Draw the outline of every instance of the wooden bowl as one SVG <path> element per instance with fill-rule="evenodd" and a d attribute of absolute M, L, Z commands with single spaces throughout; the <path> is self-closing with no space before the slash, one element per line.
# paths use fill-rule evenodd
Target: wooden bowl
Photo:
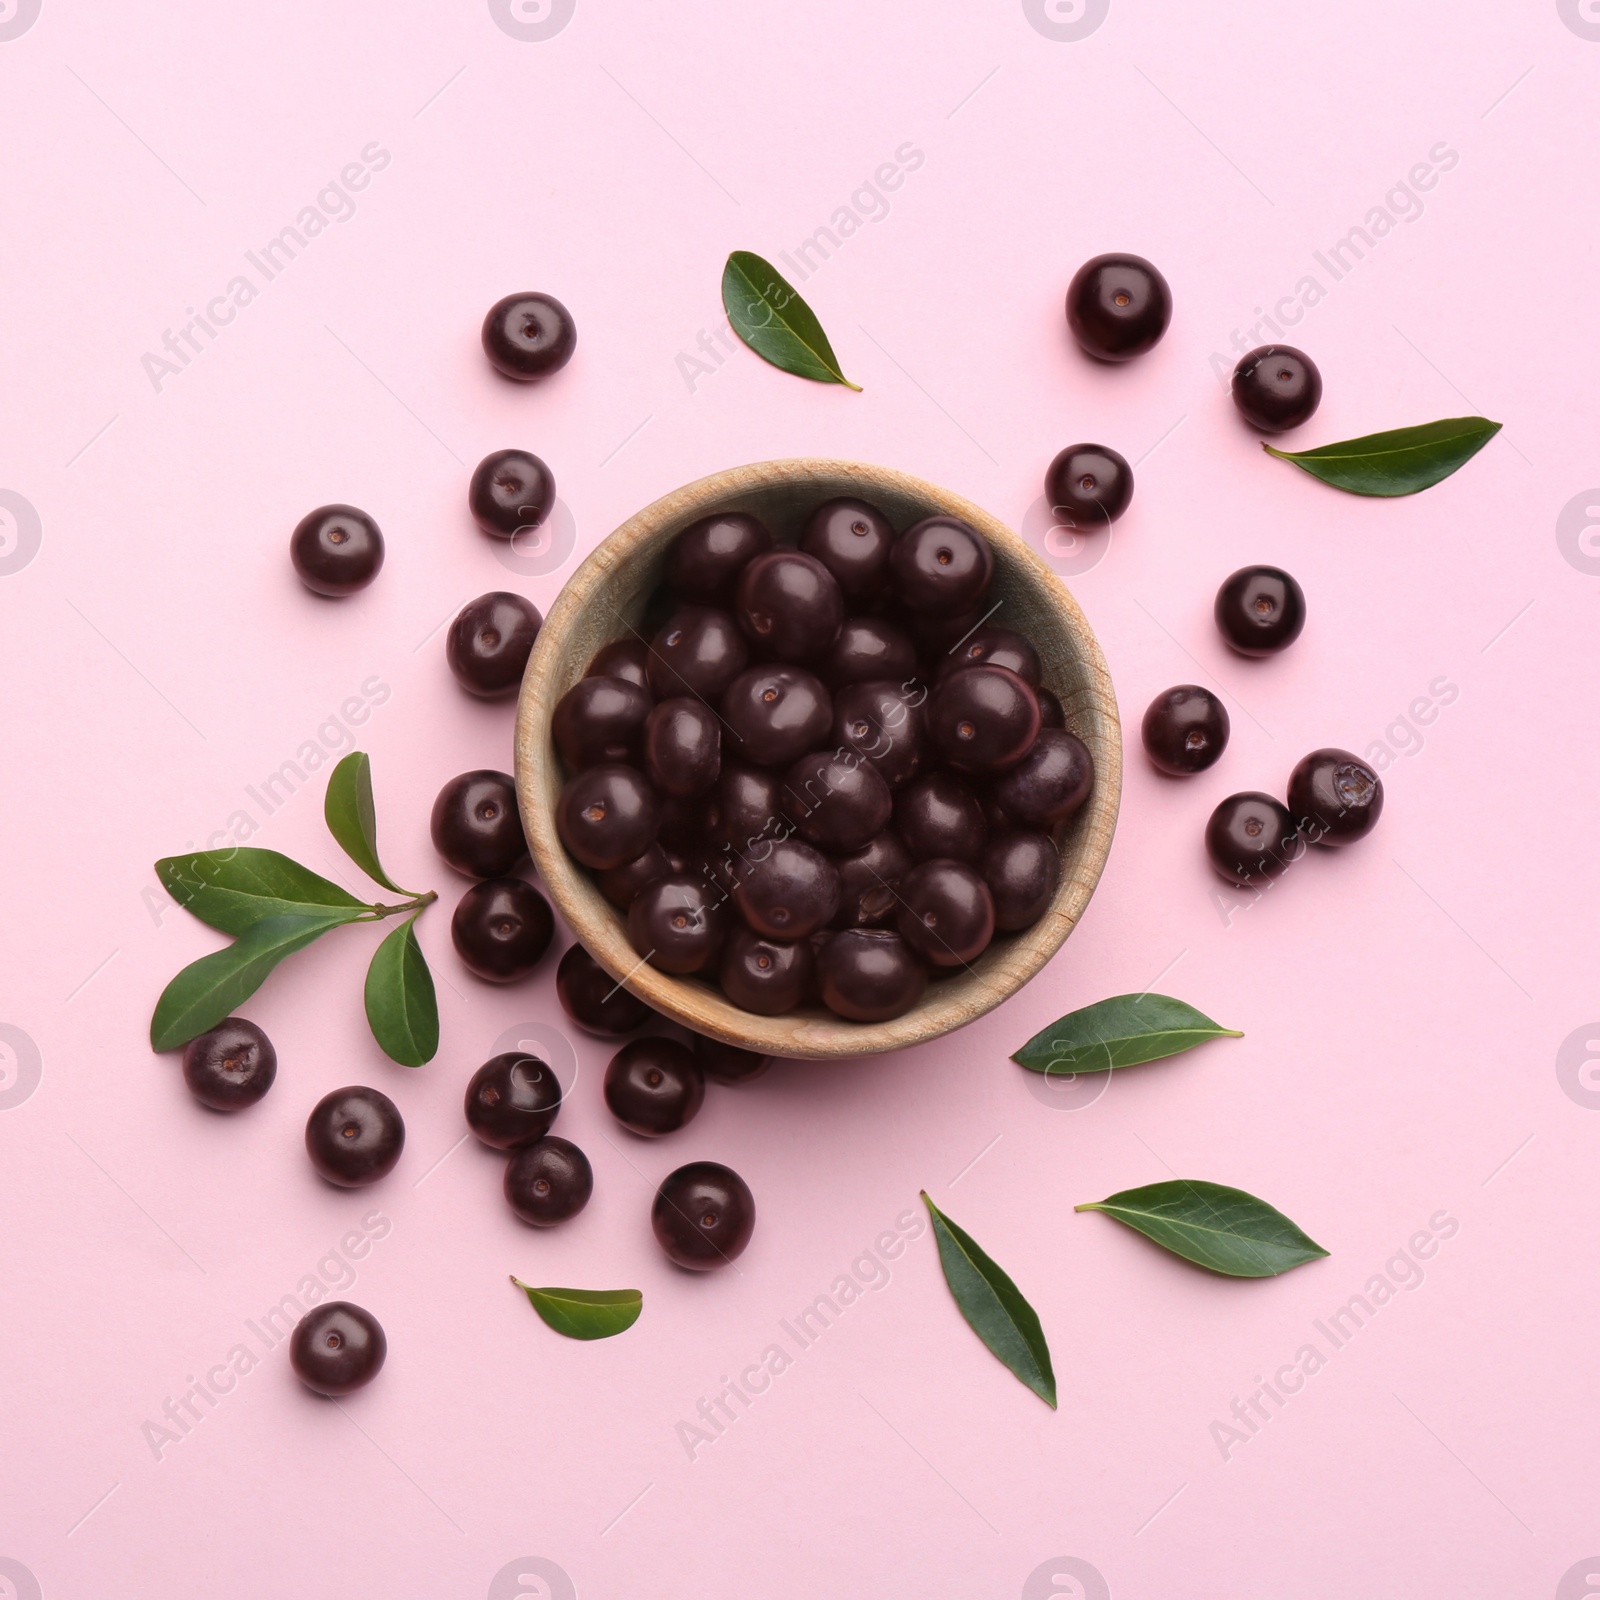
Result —
<path fill-rule="evenodd" d="M 533 860 L 551 898 L 580 941 L 603 967 L 652 1008 L 689 1029 L 753 1051 L 793 1058 L 856 1057 L 922 1043 L 959 1028 L 1001 1003 L 1038 972 L 1069 936 L 1096 886 L 1110 848 L 1121 791 L 1121 736 L 1111 681 L 1093 632 L 1063 583 L 1018 536 L 981 508 L 942 488 L 888 468 L 839 460 L 801 458 L 757 463 L 714 474 L 671 492 L 627 520 L 588 557 L 563 588 L 540 631 L 521 689 L 515 737 L 517 793 Z M 1000 935 L 970 970 L 931 982 L 921 1004 L 893 1021 L 871 1024 L 847 1021 L 818 1006 L 768 1018 L 736 1007 L 711 982 L 667 975 L 643 963 L 628 941 L 625 922 L 558 840 L 553 814 L 565 775 L 551 737 L 551 711 L 603 644 L 631 634 L 661 578 L 668 545 L 684 527 L 713 511 L 742 510 L 763 519 L 782 543 L 793 543 L 815 504 L 847 494 L 879 506 L 898 529 L 934 513 L 960 517 L 983 533 L 995 551 L 995 621 L 1029 637 L 1043 659 L 1045 684 L 1061 699 L 1068 728 L 1084 741 L 1094 758 L 1095 782 L 1087 803 L 1056 833 L 1064 870 L 1055 899 L 1039 923 L 1015 935 Z"/>

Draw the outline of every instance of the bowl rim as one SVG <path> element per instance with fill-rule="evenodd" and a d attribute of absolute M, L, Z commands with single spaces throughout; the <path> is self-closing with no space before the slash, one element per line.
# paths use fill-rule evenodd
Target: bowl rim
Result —
<path fill-rule="evenodd" d="M 1001 1004 L 1039 972 L 1070 936 L 1095 890 L 1108 856 L 1120 804 L 1122 756 L 1120 721 L 1109 672 L 1093 630 L 1065 584 L 1020 536 L 986 510 L 945 488 L 896 469 L 838 458 L 796 457 L 750 463 L 703 476 L 652 501 L 606 536 L 565 582 L 540 630 L 519 691 L 515 731 L 515 787 L 533 862 L 544 887 L 577 939 L 615 980 L 664 1017 L 700 1034 L 764 1054 L 790 1058 L 841 1059 L 899 1049 L 951 1033 Z M 807 483 L 821 476 L 853 483 L 861 497 L 871 502 L 875 488 L 971 523 L 1040 589 L 1060 615 L 1088 684 L 1073 699 L 1072 719 L 1095 751 L 1095 786 L 1073 826 L 1083 839 L 1043 918 L 992 949 L 1006 955 L 1001 969 L 938 980 L 919 1004 L 899 1018 L 879 1023 L 850 1022 L 818 1008 L 766 1017 L 735 1007 L 709 985 L 668 975 L 643 963 L 629 944 L 623 920 L 557 838 L 552 808 L 540 803 L 541 795 L 560 791 L 562 770 L 549 731 L 554 702 L 570 687 L 567 640 L 573 624 L 614 570 L 667 534 L 758 492 Z"/>

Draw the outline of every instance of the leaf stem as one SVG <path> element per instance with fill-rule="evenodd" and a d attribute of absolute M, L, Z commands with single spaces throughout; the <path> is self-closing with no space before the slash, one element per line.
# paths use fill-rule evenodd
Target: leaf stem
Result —
<path fill-rule="evenodd" d="M 358 920 L 383 920 L 395 914 L 417 914 L 438 899 L 437 891 L 428 891 L 400 904 L 394 905 L 382 903 L 371 904 L 368 908 L 373 914 Z"/>

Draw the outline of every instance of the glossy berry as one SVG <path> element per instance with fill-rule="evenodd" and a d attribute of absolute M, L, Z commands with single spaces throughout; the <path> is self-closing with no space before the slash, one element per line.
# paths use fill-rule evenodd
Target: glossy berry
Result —
<path fill-rule="evenodd" d="M 819 560 L 832 573 L 845 597 L 859 599 L 875 595 L 883 588 L 887 575 L 889 553 L 895 537 L 892 526 L 880 511 L 859 499 L 841 497 L 822 503 L 809 516 L 799 540 L 799 550 Z"/>
<path fill-rule="evenodd" d="M 630 1131 L 644 1137 L 661 1136 L 681 1129 L 698 1113 L 705 1095 L 704 1073 L 691 1048 L 674 1039 L 659 1036 L 636 1039 L 622 1046 L 609 1062 L 604 1079 L 604 1099 L 614 1118 Z"/>
<path fill-rule="evenodd" d="M 451 925 L 452 940 L 463 965 L 484 981 L 506 983 L 518 981 L 533 971 L 547 950 L 553 933 L 553 915 L 543 895 L 523 878 L 503 877 L 484 881 L 468 889 L 457 906 Z"/>
<path fill-rule="evenodd" d="M 262 1029 L 242 1018 L 232 1016 L 206 1032 L 190 1040 L 184 1048 L 182 1061 L 185 1083 L 196 1100 L 216 1111 L 235 1111 L 258 1103 L 273 1085 L 277 1068 L 276 1051 Z"/>
<path fill-rule="evenodd" d="M 528 660 L 543 621 L 537 607 L 521 596 L 504 590 L 484 594 L 466 605 L 453 621 L 446 638 L 446 659 L 460 687 L 482 699 L 499 699 L 518 692 Z"/>
<path fill-rule="evenodd" d="M 702 795 L 718 782 L 721 760 L 721 720 L 702 700 L 682 695 L 661 701 L 650 711 L 644 729 L 644 764 L 646 773 L 658 788 L 681 799 Z"/>
<path fill-rule="evenodd" d="M 457 776 L 441 788 L 431 811 L 430 832 L 434 848 L 447 865 L 466 876 L 478 879 L 506 876 L 527 855 L 527 845 L 518 808 L 514 782 L 510 775 L 485 768 Z"/>
<path fill-rule="evenodd" d="M 1035 690 L 1039 702 L 1042 726 L 1063 731 L 1066 727 L 1064 710 L 1058 697 L 1049 689 L 1040 687 Z"/>
<path fill-rule="evenodd" d="M 1306 615 L 1304 592 L 1294 578 L 1283 570 L 1269 566 L 1248 566 L 1233 573 L 1218 590 L 1214 607 L 1215 621 L 1226 642 L 1236 651 L 1246 656 L 1260 657 L 1276 653 L 1294 642 L 1304 627 Z"/>
<path fill-rule="evenodd" d="M 564 305 L 552 296 L 537 292 L 524 292 L 505 297 L 492 306 L 482 326 L 482 346 L 492 365 L 505 377 L 522 382 L 536 381 L 564 367 L 574 354 L 576 342 L 575 323 Z"/>
<path fill-rule="evenodd" d="M 348 1086 L 324 1096 L 312 1110 L 305 1129 L 305 1145 L 313 1165 L 323 1178 L 339 1187 L 354 1188 L 367 1186 L 387 1175 L 399 1161 L 405 1141 L 405 1128 L 399 1111 L 392 1100 L 378 1090 L 361 1086 Z"/>
<path fill-rule="evenodd" d="M 749 647 L 729 612 L 711 607 L 686 604 L 675 609 L 652 639 L 647 669 L 651 691 L 658 698 L 689 696 L 714 704 L 745 668 L 749 658 Z"/>
<path fill-rule="evenodd" d="M 1033 746 L 1042 727 L 1036 694 L 1018 675 L 1001 666 L 981 665 L 955 672 L 934 690 L 927 708 L 927 725 L 932 742 L 949 766 L 966 773 L 993 773 L 1017 764 Z"/>
<path fill-rule="evenodd" d="M 597 651 L 586 670 L 586 677 L 613 677 L 622 679 L 648 691 L 649 645 L 641 639 L 627 638 L 610 642 Z"/>
<path fill-rule="evenodd" d="M 983 626 L 976 629 L 942 657 L 937 670 L 936 683 L 940 683 L 962 668 L 983 665 L 1007 668 L 1025 681 L 1038 695 L 1042 676 L 1042 665 L 1036 649 L 1028 639 L 1008 629 L 992 626 Z"/>
<path fill-rule="evenodd" d="M 753 852 L 761 844 L 791 830 L 782 813 L 782 781 L 775 773 L 724 760 L 717 788 L 718 826 L 715 842 L 726 847 L 737 860 Z"/>
<path fill-rule="evenodd" d="M 1384 795 L 1382 782 L 1373 768 L 1349 751 L 1331 747 L 1315 750 L 1298 762 L 1288 782 L 1288 807 L 1292 819 L 1308 841 L 1337 847 L 1367 836 L 1381 815 Z"/>
<path fill-rule="evenodd" d="M 718 971 L 722 988 L 730 1003 L 761 1015 L 779 1015 L 792 1010 L 801 1003 L 813 986 L 813 953 L 805 940 L 790 942 L 768 939 L 737 924 L 729 927 Z"/>
<path fill-rule="evenodd" d="M 295 1326 L 290 1338 L 290 1363 L 298 1379 L 314 1392 L 331 1397 L 342 1397 L 362 1388 L 376 1377 L 386 1361 L 387 1343 L 384 1331 L 373 1314 L 350 1302 L 334 1301 L 312 1307 Z"/>
<path fill-rule="evenodd" d="M 349 505 L 333 504 L 315 509 L 298 523 L 291 537 L 290 550 L 292 565 L 304 586 L 325 597 L 343 597 L 358 591 L 372 582 L 383 565 L 385 550 L 383 537 L 375 521 L 365 512 Z"/>
<path fill-rule="evenodd" d="M 1299 427 L 1316 412 L 1322 395 L 1322 379 L 1314 362 L 1302 352 L 1289 346 L 1267 345 L 1248 352 L 1236 366 L 1231 383 L 1234 404 L 1246 421 L 1262 432 L 1275 433 Z"/>
<path fill-rule="evenodd" d="M 933 516 L 913 525 L 895 541 L 890 554 L 890 579 L 893 595 L 919 617 L 948 618 L 977 607 L 988 591 L 993 572 L 993 556 L 987 541 L 971 525 L 952 517 Z"/>
<path fill-rule="evenodd" d="M 817 977 L 822 1002 L 834 1013 L 849 1020 L 866 1023 L 889 1021 L 913 1008 L 924 996 L 928 979 L 925 965 L 912 948 L 899 934 L 886 929 L 857 928 L 836 932 L 822 947 L 816 959 Z"/>
<path fill-rule="evenodd" d="M 1049 830 L 1078 811 L 1091 791 L 1094 775 L 1092 759 L 1086 746 L 1074 734 L 1056 730 L 1042 730 L 1026 757 L 1000 775 L 992 790 L 995 801 L 1014 823 L 1025 828 Z"/>
<path fill-rule="evenodd" d="M 593 1172 L 588 1159 L 577 1146 L 558 1136 L 550 1135 L 514 1152 L 507 1164 L 503 1180 L 503 1192 L 510 1207 L 521 1220 L 533 1226 L 553 1226 L 578 1214 L 590 1200 L 593 1189 Z"/>
<path fill-rule="evenodd" d="M 955 775 L 938 769 L 914 779 L 895 794 L 894 827 L 915 860 L 946 858 L 969 862 L 977 860 L 988 832 L 983 810 L 973 792 Z"/>
<path fill-rule="evenodd" d="M 831 740 L 836 749 L 869 763 L 890 789 L 899 788 L 923 768 L 928 749 L 925 702 L 927 690 L 910 679 L 900 682 L 882 680 L 847 685 L 834 698 Z"/>
<path fill-rule="evenodd" d="M 1165 333 L 1171 319 L 1171 293 L 1165 278 L 1148 260 L 1133 254 L 1113 253 L 1097 256 L 1085 262 L 1073 276 L 1066 297 L 1066 317 L 1073 336 L 1086 354 L 1101 360 L 1116 362 L 1127 361 L 1151 349 Z"/>
<path fill-rule="evenodd" d="M 692 1037 L 691 1046 L 707 1078 L 719 1083 L 731 1085 L 749 1082 L 765 1073 L 772 1061 L 770 1057 L 697 1034 Z"/>
<path fill-rule="evenodd" d="M 580 945 L 574 944 L 563 955 L 558 965 L 556 983 L 558 1000 L 569 1017 L 585 1031 L 605 1037 L 621 1037 L 643 1025 L 655 1015 L 652 1009 L 620 984 Z"/>
<path fill-rule="evenodd" d="M 734 608 L 738 624 L 762 659 L 805 663 L 823 655 L 839 633 L 844 607 L 841 587 L 828 568 L 814 557 L 795 550 L 781 549 L 757 557 L 745 567 L 738 583 Z"/>
<path fill-rule="evenodd" d="M 840 901 L 832 923 L 835 928 L 882 927 L 892 923 L 897 902 L 897 886 L 913 864 L 910 853 L 895 831 L 886 828 L 860 850 L 832 858 L 839 877 Z"/>
<path fill-rule="evenodd" d="M 1273 797 L 1259 792 L 1243 792 L 1227 797 L 1214 810 L 1205 828 L 1205 848 L 1213 866 L 1225 879 L 1256 885 L 1280 876 L 1303 849 L 1291 813 Z"/>
<path fill-rule="evenodd" d="M 629 937 L 634 949 L 657 969 L 677 976 L 700 971 L 713 961 L 720 949 L 726 921 L 721 894 L 698 875 L 669 873 L 643 886 L 629 906 L 627 922 Z"/>
<path fill-rule="evenodd" d="M 849 684 L 871 681 L 905 682 L 916 674 L 918 665 L 915 644 L 906 630 L 888 619 L 874 616 L 846 617 L 834 642 L 818 665 L 819 675 L 835 691 Z"/>
<path fill-rule="evenodd" d="M 849 752 L 821 751 L 804 756 L 787 771 L 784 788 L 784 809 L 806 841 L 827 851 L 848 852 L 862 848 L 889 823 L 893 803 L 888 784 L 871 763 Z"/>
<path fill-rule="evenodd" d="M 644 728 L 652 708 L 652 696 L 637 684 L 618 678 L 586 675 L 558 699 L 551 718 L 551 736 L 569 774 L 606 763 L 639 764 L 642 759 Z"/>
<path fill-rule="evenodd" d="M 1130 505 L 1134 487 L 1133 469 L 1121 454 L 1101 444 L 1075 444 L 1060 451 L 1050 464 L 1045 481 L 1046 498 L 1060 524 L 1074 528 L 1096 528 L 1106 526 L 1120 518 Z"/>
<path fill-rule="evenodd" d="M 464 1104 L 465 1116 L 470 1130 L 485 1146 L 510 1151 L 536 1142 L 548 1132 L 561 1106 L 562 1089 L 547 1062 L 519 1050 L 495 1055 L 475 1072 L 467 1087 Z"/>
<path fill-rule="evenodd" d="M 765 525 L 752 515 L 736 512 L 721 512 L 702 518 L 679 534 L 668 553 L 666 568 L 668 586 L 685 600 L 704 605 L 726 605 L 731 602 L 740 574 L 750 561 L 774 548 L 774 538 Z"/>
<path fill-rule="evenodd" d="M 977 866 L 993 900 L 996 930 L 1018 931 L 1034 924 L 1048 908 L 1059 885 L 1061 866 L 1058 850 L 1048 833 L 1009 829 L 990 837 Z"/>
<path fill-rule="evenodd" d="M 1230 736 L 1230 718 L 1224 705 L 1214 693 L 1197 685 L 1178 685 L 1157 695 L 1146 710 L 1141 725 L 1142 742 L 1150 761 L 1161 771 L 1172 776 L 1186 776 L 1208 769 L 1221 757 Z"/>
<path fill-rule="evenodd" d="M 733 891 L 734 904 L 747 927 L 765 938 L 786 941 L 802 939 L 827 923 L 837 911 L 840 891 L 837 871 L 825 855 L 798 839 L 783 839 L 760 846 L 740 863 Z"/>
<path fill-rule="evenodd" d="M 657 840 L 661 814 L 656 795 L 642 773 L 627 765 L 607 763 L 582 771 L 567 781 L 558 798 L 555 817 L 558 835 L 568 851 L 585 866 L 602 870 L 634 860 Z"/>
<path fill-rule="evenodd" d="M 659 1186 L 651 1211 L 652 1228 L 659 1245 L 674 1263 L 691 1270 L 710 1270 L 735 1260 L 749 1244 L 756 1221 L 753 1194 L 737 1173 L 718 1163 L 700 1160 L 674 1170 Z"/>
<path fill-rule="evenodd" d="M 786 766 L 825 741 L 831 721 L 831 699 L 821 681 L 811 673 L 797 666 L 775 664 L 756 667 L 740 674 L 728 688 L 721 702 L 726 756 L 760 767 Z"/>
<path fill-rule="evenodd" d="M 995 908 L 986 883 L 973 868 L 957 861 L 937 860 L 922 863 L 907 874 L 899 886 L 896 927 L 907 943 L 934 967 L 946 968 L 969 965 L 990 945 L 995 929 Z"/>
<path fill-rule="evenodd" d="M 504 449 L 487 455 L 475 470 L 469 484 L 468 507 L 479 528 L 489 536 L 510 540 L 520 532 L 537 529 L 547 518 L 555 501 L 555 481 L 547 465 L 537 455 L 518 449 Z"/>
<path fill-rule="evenodd" d="M 643 854 L 632 861 L 598 873 L 595 881 L 608 902 L 619 910 L 626 911 L 645 886 L 673 871 L 665 851 L 659 843 L 650 846 Z"/>

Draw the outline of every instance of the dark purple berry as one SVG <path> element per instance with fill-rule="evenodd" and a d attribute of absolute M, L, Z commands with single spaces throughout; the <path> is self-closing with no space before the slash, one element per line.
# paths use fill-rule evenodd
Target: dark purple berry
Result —
<path fill-rule="evenodd" d="M 1032 748 L 1022 760 L 1001 774 L 994 784 L 993 796 L 1008 817 L 1023 828 L 1047 830 L 1066 820 L 1082 806 L 1092 788 L 1094 775 L 1092 759 L 1086 746 L 1072 733 L 1047 729 L 1041 730 Z"/>
<path fill-rule="evenodd" d="M 273 1085 L 277 1068 L 276 1050 L 260 1027 L 242 1018 L 231 1017 L 187 1042 L 182 1060 L 184 1080 L 195 1099 L 215 1111 L 235 1111 L 258 1103 Z"/>
<path fill-rule="evenodd" d="M 545 1137 L 559 1110 L 563 1094 L 559 1083 L 547 1062 L 521 1051 L 497 1054 L 477 1070 L 469 1082 L 464 1099 L 465 1118 L 471 1131 L 484 1145 L 503 1150 L 518 1149 Z"/>
<path fill-rule="evenodd" d="M 661 1248 L 675 1264 L 693 1270 L 710 1270 L 736 1259 L 748 1245 L 756 1222 L 753 1194 L 737 1173 L 718 1163 L 700 1160 L 674 1170 L 659 1186 L 651 1211 L 652 1229 Z"/>
<path fill-rule="evenodd" d="M 576 774 L 563 788 L 556 805 L 556 830 L 567 850 L 584 865 L 601 871 L 636 859 L 657 839 L 661 817 L 659 802 L 644 775 L 629 765 L 604 764 Z"/>
<path fill-rule="evenodd" d="M 388 1352 L 385 1332 L 372 1314 L 351 1302 L 333 1301 L 312 1307 L 295 1326 L 290 1338 L 290 1363 L 298 1379 L 314 1392 L 336 1398 L 351 1394 L 372 1381 L 382 1369 Z"/>
<path fill-rule="evenodd" d="M 736 590 L 735 617 L 759 656 L 770 661 L 809 662 L 823 655 L 837 636 L 843 617 L 843 598 L 839 584 L 827 567 L 814 557 L 795 550 L 781 549 L 757 557 L 744 568 Z"/>
<path fill-rule="evenodd" d="M 1167 330 L 1172 310 L 1170 289 L 1164 277 L 1148 260 L 1133 254 L 1113 253 L 1092 257 L 1075 272 L 1066 296 L 1066 317 L 1074 337 L 1086 354 L 1105 361 L 1118 362 L 1129 360 L 1151 349 Z"/>
<path fill-rule="evenodd" d="M 1133 470 L 1123 456 L 1104 445 L 1082 443 L 1063 448 L 1051 462 L 1045 481 L 1046 496 L 1058 522 L 1071 528 L 1094 528 L 1106 526 L 1120 518 L 1130 503 L 1134 488 Z"/>
<path fill-rule="evenodd" d="M 513 778 L 505 773 L 484 769 L 461 774 L 442 787 L 431 810 L 430 829 L 433 846 L 447 865 L 466 876 L 478 879 L 507 876 L 528 853 Z"/>
<path fill-rule="evenodd" d="M 1210 691 L 1197 685 L 1179 685 L 1162 692 L 1149 704 L 1141 723 L 1141 736 L 1147 755 L 1157 768 L 1170 776 L 1187 776 L 1207 769 L 1218 760 L 1227 746 L 1231 722 L 1222 701 Z"/>
<path fill-rule="evenodd" d="M 978 606 L 986 596 L 993 573 L 993 556 L 987 541 L 971 525 L 952 517 L 934 516 L 913 525 L 895 541 L 890 554 L 890 583 L 894 597 L 920 618 L 950 618 Z"/>
<path fill-rule="evenodd" d="M 1234 404 L 1246 421 L 1262 432 L 1276 433 L 1299 427 L 1316 412 L 1322 395 L 1322 379 L 1314 362 L 1302 352 L 1289 346 L 1267 345 L 1256 348 L 1243 357 L 1234 370 L 1231 387 Z"/>
<path fill-rule="evenodd" d="M 1284 570 L 1269 566 L 1253 566 L 1239 569 L 1226 580 L 1217 593 L 1214 608 L 1215 621 L 1226 642 L 1238 653 L 1255 658 L 1273 654 L 1293 643 L 1304 627 L 1306 617 L 1305 596 L 1298 582 Z"/>
<path fill-rule="evenodd" d="M 553 933 L 553 917 L 547 901 L 535 887 L 521 878 L 503 877 L 480 882 L 467 890 L 458 904 L 451 923 L 452 940 L 460 960 L 472 973 L 485 981 L 507 983 L 520 980 L 533 971 L 547 950 Z"/>
<path fill-rule="evenodd" d="M 1330 747 L 1311 752 L 1296 765 L 1288 783 L 1288 803 L 1291 817 L 1308 841 L 1338 847 L 1364 837 L 1378 821 L 1383 805 L 1383 785 L 1374 768 L 1347 750 Z"/>
<path fill-rule="evenodd" d="M 1274 798 L 1261 792 L 1243 792 L 1225 798 L 1213 811 L 1205 830 L 1206 852 L 1218 873 L 1232 882 L 1257 885 L 1280 876 L 1304 849 L 1290 812 Z"/>
<path fill-rule="evenodd" d="M 590 1163 L 580 1148 L 559 1136 L 549 1135 L 515 1152 L 507 1163 L 503 1180 L 503 1194 L 514 1213 L 527 1224 L 540 1227 L 553 1226 L 578 1214 L 590 1200 L 593 1188 L 593 1175 Z"/>
<path fill-rule="evenodd" d="M 995 909 L 987 885 L 974 869 L 951 859 L 922 862 L 903 878 L 898 891 L 897 929 L 906 942 L 934 967 L 945 968 L 969 965 L 988 947 L 995 930 Z"/>
<path fill-rule="evenodd" d="M 699 1111 L 705 1095 L 704 1073 L 690 1047 L 670 1038 L 653 1036 L 634 1040 L 622 1046 L 609 1062 L 604 1079 L 604 1098 L 611 1113 L 626 1129 L 643 1137 L 655 1137 L 681 1130 Z"/>
<path fill-rule="evenodd" d="M 773 549 L 773 535 L 759 519 L 740 512 L 724 512 L 702 518 L 679 534 L 669 551 L 666 564 L 668 585 L 685 600 L 706 605 L 725 605 L 730 602 L 742 570 L 752 559 Z"/>
<path fill-rule="evenodd" d="M 504 449 L 486 456 L 474 471 L 469 486 L 469 509 L 480 530 L 493 537 L 510 540 L 520 532 L 535 530 L 544 523 L 555 502 L 555 481 L 548 467 L 539 457 L 520 449 Z"/>
<path fill-rule="evenodd" d="M 489 361 L 502 375 L 515 381 L 532 382 L 564 367 L 573 355 L 576 342 L 575 323 L 564 305 L 550 295 L 537 292 L 523 292 L 502 298 L 489 310 L 482 328 L 482 344 Z"/>
<path fill-rule="evenodd" d="M 362 1086 L 350 1086 L 332 1092 L 322 1098 L 312 1110 L 305 1129 L 305 1146 L 313 1165 L 323 1178 L 339 1187 L 354 1188 L 367 1186 L 387 1175 L 398 1162 L 405 1142 L 405 1128 L 399 1111 L 392 1100 L 378 1090 Z"/>
<path fill-rule="evenodd" d="M 574 944 L 563 955 L 558 965 L 556 983 L 558 1000 L 569 1017 L 585 1031 L 605 1037 L 620 1037 L 635 1030 L 656 1015 L 653 1010 L 624 987 L 580 945 Z"/>
<path fill-rule="evenodd" d="M 887 1021 L 904 1014 L 922 1000 L 928 980 L 925 965 L 903 937 L 888 930 L 859 928 L 835 932 L 817 955 L 817 976 L 822 1002 L 837 1015 L 856 1022 L 873 1023 Z"/>
<path fill-rule="evenodd" d="M 305 587 L 325 597 L 342 597 L 357 592 L 372 582 L 383 565 L 385 550 L 382 534 L 374 520 L 365 512 L 348 505 L 332 504 L 316 509 L 302 519 L 291 534 L 291 562 Z"/>

